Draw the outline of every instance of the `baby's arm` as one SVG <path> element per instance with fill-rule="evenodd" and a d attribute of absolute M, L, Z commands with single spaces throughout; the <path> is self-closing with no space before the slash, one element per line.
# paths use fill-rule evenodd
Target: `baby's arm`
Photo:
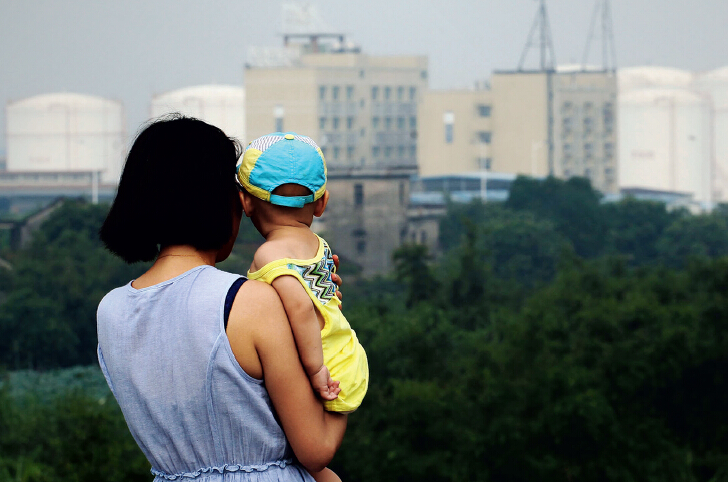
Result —
<path fill-rule="evenodd" d="M 337 398 L 339 392 L 338 383 L 332 380 L 323 360 L 323 351 L 321 337 L 321 330 L 315 308 L 305 289 L 295 277 L 288 275 L 284 275 L 275 279 L 272 284 L 280 297 L 289 320 L 302 364 L 317 394 L 325 400 L 332 400 Z"/>

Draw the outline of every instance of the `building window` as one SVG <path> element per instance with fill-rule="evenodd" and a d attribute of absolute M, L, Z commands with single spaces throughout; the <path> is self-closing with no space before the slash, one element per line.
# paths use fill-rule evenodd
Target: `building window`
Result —
<path fill-rule="evenodd" d="M 321 147 L 320 145 L 321 152 L 325 159 L 327 156 L 328 148 L 326 147 Z"/>
<path fill-rule="evenodd" d="M 363 184 L 358 183 L 354 185 L 354 205 L 358 207 L 359 207 L 363 206 L 364 202 L 364 195 Z"/>
<path fill-rule="evenodd" d="M 360 137 L 365 137 L 366 133 L 366 132 L 365 128 L 361 128 L 360 131 Z"/>
<path fill-rule="evenodd" d="M 453 124 L 445 124 L 445 142 L 450 145 L 453 141 L 454 136 L 453 129 Z"/>
<path fill-rule="evenodd" d="M 353 98 L 354 94 L 354 87 L 353 85 L 349 85 L 347 86 L 346 87 L 346 96 L 347 100 L 351 100 Z"/>
<path fill-rule="evenodd" d="M 400 101 L 404 100 L 404 98 L 405 88 L 402 86 L 398 86 L 397 89 L 397 100 Z"/>
<path fill-rule="evenodd" d="M 324 130 L 326 127 L 326 118 L 324 117 L 320 117 L 319 122 L 319 128 L 320 130 Z"/>
<path fill-rule="evenodd" d="M 397 128 L 400 130 L 404 130 L 405 128 L 405 117 L 401 116 L 397 118 Z"/>
<path fill-rule="evenodd" d="M 352 116 L 348 116 L 346 122 L 348 131 L 349 129 L 350 131 L 353 127 L 354 123 L 354 117 Z"/>
<path fill-rule="evenodd" d="M 405 183 L 400 181 L 399 186 L 399 203 L 402 207 L 405 203 Z"/>
<path fill-rule="evenodd" d="M 392 147 L 390 146 L 385 146 L 384 151 L 384 157 L 388 159 L 389 158 L 391 158 L 392 154 Z"/>
<path fill-rule="evenodd" d="M 422 70 L 420 74 L 421 78 L 423 79 L 427 79 L 428 75 L 426 70 Z"/>
<path fill-rule="evenodd" d="M 409 88 L 409 99 L 410 101 L 414 101 L 416 98 L 417 91 L 416 87 L 413 86 Z"/>
<path fill-rule="evenodd" d="M 339 95 L 340 87 L 338 86 L 334 86 L 332 89 L 332 99 L 336 101 L 337 99 L 338 101 Z"/>
<path fill-rule="evenodd" d="M 416 144 L 412 144 L 409 147 L 410 158 L 416 158 L 417 149 Z"/>
<path fill-rule="evenodd" d="M 337 160 L 339 159 L 340 155 L 340 147 L 338 146 L 334 146 L 333 149 L 333 158 Z"/>
<path fill-rule="evenodd" d="M 373 146 L 372 149 L 372 157 L 377 158 L 379 157 L 380 153 L 380 147 L 378 146 Z"/>
<path fill-rule="evenodd" d="M 613 143 L 609 142 L 608 142 L 604 144 L 604 150 L 605 158 L 610 159 L 614 158 L 614 147 Z"/>
<path fill-rule="evenodd" d="M 492 165 L 492 158 L 488 157 L 482 157 L 477 159 L 478 166 L 480 170 L 490 170 Z"/>
<path fill-rule="evenodd" d="M 379 87 L 377 86 L 373 86 L 371 90 L 371 94 L 372 100 L 376 100 L 378 99 L 379 91 Z"/>
<path fill-rule="evenodd" d="M 400 159 L 405 157 L 405 146 L 403 145 L 399 145 L 397 149 L 398 153 L 398 156 Z"/>
<path fill-rule="evenodd" d="M 340 122 L 340 118 L 338 117 L 333 117 L 332 120 L 332 126 L 333 130 L 338 130 L 339 128 Z"/>
<path fill-rule="evenodd" d="M 427 235 L 426 231 L 422 230 L 420 233 L 420 244 L 425 244 L 425 243 L 427 240 Z"/>
<path fill-rule="evenodd" d="M 378 117 L 373 117 L 372 120 L 372 128 L 375 130 L 379 129 L 380 123 L 380 118 Z"/>
<path fill-rule="evenodd" d="M 603 107 L 603 119 L 605 132 L 608 134 L 612 133 L 614 129 L 614 108 L 612 102 L 606 102 Z"/>
<path fill-rule="evenodd" d="M 384 99 L 386 100 L 390 100 L 391 98 L 391 92 L 392 90 L 390 86 L 386 86 L 384 89 Z"/>
<path fill-rule="evenodd" d="M 478 115 L 481 117 L 490 117 L 491 115 L 491 106 L 489 105 L 481 104 L 477 106 Z"/>
<path fill-rule="evenodd" d="M 347 149 L 347 159 L 349 160 L 353 160 L 354 155 L 355 151 L 355 147 L 353 146 L 348 146 Z"/>
<path fill-rule="evenodd" d="M 390 130 L 392 127 L 392 118 L 388 116 L 386 117 L 385 118 L 385 128 L 386 130 Z"/>
<path fill-rule="evenodd" d="M 593 127 L 593 118 L 589 117 L 584 117 L 583 122 L 584 135 L 588 135 L 592 133 Z"/>
<path fill-rule="evenodd" d="M 572 122 L 573 122 L 571 117 L 564 117 L 562 120 L 562 136 L 565 136 L 571 133 L 572 129 Z"/>
<path fill-rule="evenodd" d="M 454 113 L 450 111 L 446 111 L 443 116 L 443 120 L 445 127 L 445 142 L 449 144 L 453 143 L 454 133 Z"/>
<path fill-rule="evenodd" d="M 409 126 L 412 131 L 416 130 L 417 126 L 417 118 L 413 116 L 409 118 Z"/>
<path fill-rule="evenodd" d="M 478 131 L 477 134 L 478 141 L 483 144 L 490 144 L 492 136 L 491 132 L 487 131 Z"/>

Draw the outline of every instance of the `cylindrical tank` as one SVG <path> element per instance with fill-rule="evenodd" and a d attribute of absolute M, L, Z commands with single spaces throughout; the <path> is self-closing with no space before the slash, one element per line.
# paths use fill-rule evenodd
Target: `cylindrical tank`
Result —
<path fill-rule="evenodd" d="M 53 93 L 40 95 L 9 103 L 6 108 L 7 128 L 7 171 L 55 171 L 59 172 L 80 171 L 92 171 L 99 174 L 101 182 L 116 184 L 120 175 L 126 139 L 124 108 L 120 102 L 96 96 L 67 93 Z"/>
<path fill-rule="evenodd" d="M 728 67 L 724 67 L 698 76 L 695 83 L 695 89 L 708 96 L 712 101 L 713 106 L 712 119 L 713 152 L 714 160 L 714 186 L 716 202 L 728 202 Z"/>
<path fill-rule="evenodd" d="M 712 202 L 711 180 L 712 176 L 710 119 L 711 115 L 710 99 L 685 89 L 663 88 L 647 88 L 627 92 L 619 95 L 619 114 L 620 164 L 619 168 L 620 188 L 638 187 L 658 190 L 691 193 L 696 201 L 708 204 Z"/>
<path fill-rule="evenodd" d="M 188 116 L 196 117 L 220 128 L 229 136 L 235 137 L 244 143 L 246 134 L 245 111 L 245 93 L 244 88 L 230 85 L 205 85 L 184 88 L 154 96 L 151 105 L 151 117 L 156 117 L 173 112 L 178 112 Z"/>
<path fill-rule="evenodd" d="M 620 93 L 626 93 L 632 90 L 647 88 L 663 87 L 689 89 L 693 79 L 693 75 L 690 71 L 666 67 L 642 66 L 638 67 L 623 68 L 618 70 L 618 88 Z"/>

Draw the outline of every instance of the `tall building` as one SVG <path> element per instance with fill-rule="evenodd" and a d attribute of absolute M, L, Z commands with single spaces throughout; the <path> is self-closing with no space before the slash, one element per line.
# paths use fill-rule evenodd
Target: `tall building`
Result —
<path fill-rule="evenodd" d="M 485 84 L 470 90 L 448 90 L 428 91 L 424 94 L 419 117 L 418 156 L 420 176 L 436 176 L 479 171 L 483 170 L 488 171 L 492 169 L 492 159 L 491 144 L 493 128 L 492 121 L 492 94 Z"/>
<path fill-rule="evenodd" d="M 427 58 L 422 56 L 368 56 L 357 47 L 344 41 L 343 35 L 320 29 L 308 31 L 299 25 L 294 32 L 284 33 L 284 46 L 280 48 L 258 48 L 250 52 L 245 70 L 247 138 L 253 139 L 271 132 L 293 131 L 310 136 L 320 145 L 327 161 L 331 200 L 327 211 L 313 228 L 325 234 L 333 249 L 349 262 L 360 266 L 365 275 L 389 270 L 391 253 L 403 240 L 409 194 L 409 177 L 417 171 L 418 106 L 428 83 Z"/>
<path fill-rule="evenodd" d="M 539 177 L 550 175 L 563 178 L 581 176 L 589 178 L 596 189 L 609 193 L 618 191 L 617 133 L 616 124 L 617 84 L 614 72 L 571 68 L 548 70 L 497 72 L 492 75 L 490 86 L 471 90 L 433 91 L 425 93 L 420 116 L 419 146 L 420 174 L 426 176 L 482 171 L 517 174 Z"/>
<path fill-rule="evenodd" d="M 617 131 L 617 82 L 615 73 L 611 71 L 559 68 L 554 71 L 512 72 L 495 72 L 492 79 L 493 117 L 493 138 L 492 145 L 493 167 L 494 171 L 540 176 L 552 175 L 564 178 L 580 176 L 589 178 L 595 188 L 603 192 L 617 192 L 618 186 Z"/>

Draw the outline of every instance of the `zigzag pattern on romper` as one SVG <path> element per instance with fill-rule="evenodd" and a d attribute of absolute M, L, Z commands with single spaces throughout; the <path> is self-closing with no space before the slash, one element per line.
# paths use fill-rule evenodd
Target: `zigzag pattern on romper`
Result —
<path fill-rule="evenodd" d="M 324 245 L 324 255 L 320 261 L 314 264 L 303 267 L 299 267 L 299 272 L 310 288 L 322 304 L 326 304 L 335 294 L 336 286 L 331 277 L 332 272 L 334 265 L 331 252 L 327 245 Z"/>

